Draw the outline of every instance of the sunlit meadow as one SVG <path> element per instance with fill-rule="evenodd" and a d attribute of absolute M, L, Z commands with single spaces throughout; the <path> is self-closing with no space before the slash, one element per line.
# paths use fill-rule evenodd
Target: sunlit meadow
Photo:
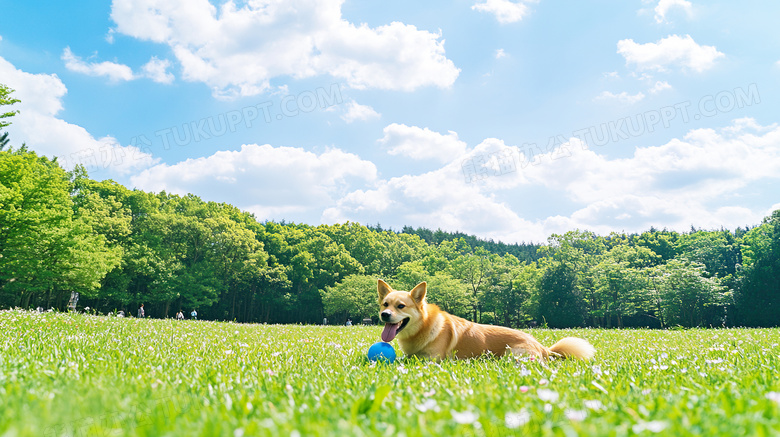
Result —
<path fill-rule="evenodd" d="M 105 317 L 76 314 L 1 311 L 0 316 L 0 436 L 185 435 L 223 436 L 284 435 L 374 435 L 599 436 L 646 435 L 759 436 L 780 434 L 780 329 L 733 329 L 662 331 L 640 330 L 532 330 L 533 335 L 548 346 L 562 336 L 575 335 L 589 339 L 599 351 L 590 362 L 493 359 L 436 362 L 402 358 L 389 365 L 368 362 L 364 355 L 370 345 L 379 339 L 380 327 L 262 325 Z"/>

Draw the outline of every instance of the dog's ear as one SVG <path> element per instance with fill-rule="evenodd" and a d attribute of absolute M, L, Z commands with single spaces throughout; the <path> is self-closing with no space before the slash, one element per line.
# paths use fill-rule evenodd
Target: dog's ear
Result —
<path fill-rule="evenodd" d="M 425 302 L 425 298 L 427 289 L 427 282 L 421 282 L 410 291 L 413 300 L 419 305 L 423 304 Z"/>
<path fill-rule="evenodd" d="M 381 279 L 378 279 L 377 289 L 378 293 L 378 298 L 380 305 L 386 296 L 386 295 L 392 292 L 392 288 L 385 282 Z"/>

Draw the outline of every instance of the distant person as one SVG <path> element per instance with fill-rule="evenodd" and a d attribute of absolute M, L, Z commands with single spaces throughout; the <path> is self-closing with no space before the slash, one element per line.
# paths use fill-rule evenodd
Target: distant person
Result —
<path fill-rule="evenodd" d="M 194 310 L 191 313 L 191 317 L 193 320 L 197 320 L 197 314 L 196 310 L 192 309 Z"/>
<path fill-rule="evenodd" d="M 141 304 L 141 305 L 138 310 L 138 316 L 139 318 L 143 318 L 145 317 L 144 304 Z"/>
<path fill-rule="evenodd" d="M 327 318 L 324 318 L 323 321 L 323 325 L 327 325 L 328 321 Z"/>
<path fill-rule="evenodd" d="M 346 326 L 352 326 L 352 323 L 351 319 L 348 319 L 346 323 Z"/>
<path fill-rule="evenodd" d="M 177 320 L 184 320 L 184 316 L 182 311 L 180 310 L 176 315 Z"/>

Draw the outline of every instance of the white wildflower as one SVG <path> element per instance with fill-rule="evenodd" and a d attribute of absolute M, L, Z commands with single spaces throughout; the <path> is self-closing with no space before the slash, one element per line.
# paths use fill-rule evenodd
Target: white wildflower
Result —
<path fill-rule="evenodd" d="M 593 410 L 599 410 L 604 409 L 604 406 L 602 402 L 598 400 L 585 400 L 584 403 L 585 407 L 590 409 Z"/>
<path fill-rule="evenodd" d="M 658 433 L 664 430 L 668 425 L 668 423 L 663 421 L 652 421 L 648 422 L 641 422 L 636 424 L 632 426 L 632 431 L 637 434 L 642 432 L 646 430 L 654 433 Z"/>
<path fill-rule="evenodd" d="M 506 413 L 505 418 L 505 424 L 507 428 L 514 429 L 524 425 L 530 421 L 530 415 L 527 410 L 522 410 L 515 413 Z"/>
<path fill-rule="evenodd" d="M 469 424 L 474 423 L 478 419 L 478 415 L 473 412 L 469 411 L 459 412 L 452 410 L 451 414 L 454 420 L 459 424 Z"/>
<path fill-rule="evenodd" d="M 424 412 L 431 410 L 436 412 L 440 411 L 440 409 L 435 399 L 427 399 L 421 404 L 416 406 L 416 407 L 419 411 Z"/>
<path fill-rule="evenodd" d="M 583 410 L 579 410 L 567 409 L 565 412 L 565 416 L 569 419 L 573 421 L 580 421 L 584 420 L 587 416 L 587 411 Z"/>
<path fill-rule="evenodd" d="M 537 390 L 537 392 L 538 397 L 543 401 L 548 402 L 555 402 L 559 399 L 559 394 L 556 392 L 552 390 L 546 389 L 541 389 Z"/>

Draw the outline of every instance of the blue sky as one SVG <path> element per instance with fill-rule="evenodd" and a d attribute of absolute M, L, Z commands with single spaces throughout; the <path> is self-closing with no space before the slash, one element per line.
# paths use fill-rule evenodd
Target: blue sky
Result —
<path fill-rule="evenodd" d="M 135 0 L 64 2 L 0 2 L 0 82 L 14 88 L 20 113 L 8 129 L 13 143 L 59 159 L 66 167 L 82 162 L 94 179 L 113 179 L 131 188 L 198 195 L 204 199 L 231 203 L 256 215 L 259 220 L 283 220 L 315 224 L 354 221 L 399 229 L 406 225 L 465 232 L 509 242 L 544 241 L 550 234 L 585 228 L 599 233 L 644 231 L 652 227 L 680 230 L 754 225 L 780 204 L 780 111 L 780 39 L 775 21 L 780 9 L 776 2 L 649 0 L 604 2 L 477 0 L 446 2 L 306 0 L 263 1 Z"/>

